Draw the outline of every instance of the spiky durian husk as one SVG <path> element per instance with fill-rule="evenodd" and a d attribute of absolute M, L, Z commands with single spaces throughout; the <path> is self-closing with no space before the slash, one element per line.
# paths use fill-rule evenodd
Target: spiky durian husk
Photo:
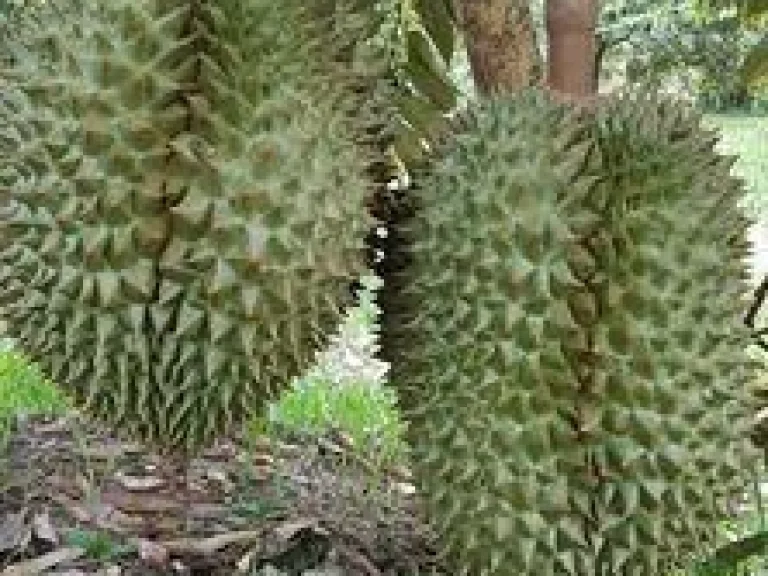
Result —
<path fill-rule="evenodd" d="M 330 66 L 336 75 L 345 78 L 351 97 L 346 98 L 352 127 L 351 134 L 358 148 L 364 154 L 367 165 L 367 176 L 372 185 L 368 201 L 369 210 L 377 224 L 366 237 L 366 260 L 368 268 L 380 275 L 382 265 L 378 253 L 386 248 L 380 234 L 379 226 L 385 227 L 390 218 L 391 193 L 387 185 L 398 174 L 391 149 L 399 123 L 397 118 L 398 112 L 394 96 L 397 92 L 393 58 L 386 45 L 381 45 L 379 35 L 387 17 L 381 6 L 368 0 L 319 0 L 306 6 L 316 25 L 334 38 L 333 53 L 324 59 L 326 66 Z M 363 287 L 357 280 L 352 287 L 353 293 Z"/>
<path fill-rule="evenodd" d="M 408 266 L 397 274 L 402 297 L 390 326 L 399 326 L 392 375 L 408 425 L 415 476 L 456 575 L 657 575 L 711 539 L 726 496 L 741 486 L 754 454 L 747 437 L 749 401 L 743 387 L 751 372 L 742 320 L 745 303 L 744 220 L 735 204 L 743 191 L 711 148 L 701 145 L 702 131 L 675 106 L 620 100 L 594 120 L 556 105 L 534 90 L 484 103 L 447 154 L 413 191 L 417 208 L 400 230 L 410 243 Z"/>
<path fill-rule="evenodd" d="M 593 291 L 600 316 L 595 328 L 594 347 L 601 359 L 597 437 L 593 457 L 603 476 L 593 489 L 594 511 L 600 531 L 593 539 L 603 542 L 597 565 L 630 574 L 658 574 L 659 568 L 710 549 L 715 540 L 717 521 L 727 515 L 727 500 L 750 483 L 757 454 L 750 442 L 755 400 L 748 387 L 759 365 L 749 356 L 750 333 L 743 320 L 750 298 L 747 231 L 750 223 L 741 209 L 746 187 L 730 173 L 734 158 L 720 155 L 713 149 L 718 135 L 702 129 L 700 116 L 685 106 L 648 91 L 620 95 L 597 113 L 597 134 L 609 216 L 604 219 L 604 241 L 591 243 L 594 270 L 605 270 L 607 280 Z"/>
<path fill-rule="evenodd" d="M 580 226 L 585 229 L 596 216 L 575 210 L 593 190 L 586 179 L 570 184 L 582 168 L 590 145 L 584 125 L 537 91 L 526 90 L 513 99 L 487 101 L 466 120 L 466 127 L 436 166 L 409 190 L 414 208 L 398 233 L 410 243 L 405 267 L 395 274 L 402 291 L 395 318 L 390 318 L 390 342 L 397 343 L 391 377 L 406 419 L 417 481 L 456 574 L 554 574 L 558 557 L 537 550 L 579 531 L 567 505 L 568 484 L 558 468 L 559 460 L 581 458 L 573 453 L 572 428 L 561 416 L 572 407 L 576 389 L 562 342 L 576 346 L 585 339 L 569 312 L 569 302 L 587 293 L 568 268 L 568 251 L 575 246 L 579 215 L 587 216 Z"/>
<path fill-rule="evenodd" d="M 309 363 L 340 320 L 340 311 L 349 301 L 345 286 L 364 271 L 363 239 L 373 222 L 366 210 L 366 161 L 348 141 L 349 117 L 343 83 L 320 65 L 329 38 L 317 36 L 299 2 L 108 0 L 47 7 L 39 21 L 28 20 L 6 44 L 19 57 L 3 71 L 9 94 L 2 108 L 2 157 L 0 240 L 0 313 L 22 345 L 82 408 L 104 422 L 160 448 L 192 452 L 237 425 L 252 410 L 258 410 Z"/>

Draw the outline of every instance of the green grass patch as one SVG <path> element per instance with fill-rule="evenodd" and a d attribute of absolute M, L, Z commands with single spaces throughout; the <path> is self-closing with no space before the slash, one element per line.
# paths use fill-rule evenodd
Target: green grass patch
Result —
<path fill-rule="evenodd" d="M 21 413 L 32 414 L 57 414 L 66 412 L 70 404 L 67 398 L 58 388 L 45 378 L 38 367 L 19 351 L 6 348 L 0 350 L 0 436 L 5 440 L 17 415 Z"/>
<path fill-rule="evenodd" d="M 298 380 L 294 387 L 282 395 L 279 401 L 271 405 L 267 415 L 253 420 L 248 432 L 255 434 L 264 434 L 274 438 L 293 432 L 301 434 L 320 435 L 334 429 L 343 431 L 351 437 L 355 445 L 367 457 L 375 457 L 378 462 L 388 464 L 402 461 L 405 453 L 402 435 L 404 426 L 396 405 L 396 396 L 393 390 L 385 386 L 372 386 L 365 382 L 340 387 L 321 379 Z"/>
<path fill-rule="evenodd" d="M 86 557 L 99 561 L 113 561 L 118 559 L 123 556 L 136 553 L 136 546 L 131 543 L 121 543 L 116 541 L 112 536 L 105 532 L 101 531 L 96 531 L 75 529 L 64 533 L 64 541 L 67 545 L 79 547 L 84 549 Z"/>

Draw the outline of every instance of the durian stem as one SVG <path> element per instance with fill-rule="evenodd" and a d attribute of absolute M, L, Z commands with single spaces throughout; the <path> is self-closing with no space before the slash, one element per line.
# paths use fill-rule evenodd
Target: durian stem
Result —
<path fill-rule="evenodd" d="M 768 295 L 768 275 L 766 275 L 762 282 L 755 291 L 754 296 L 754 300 L 747 313 L 745 320 L 745 324 L 754 332 L 753 336 L 760 347 L 768 351 L 768 344 L 761 337 L 766 334 L 766 330 L 759 330 L 755 331 L 755 319 L 760 309 L 763 305 Z"/>

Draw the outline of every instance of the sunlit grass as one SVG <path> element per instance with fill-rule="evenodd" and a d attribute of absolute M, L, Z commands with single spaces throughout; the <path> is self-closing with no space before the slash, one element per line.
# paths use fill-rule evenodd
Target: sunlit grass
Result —
<path fill-rule="evenodd" d="M 734 166 L 734 170 L 737 175 L 745 180 L 750 192 L 749 198 L 746 205 L 755 216 L 763 221 L 768 221 L 768 116 L 720 115 L 706 115 L 705 120 L 709 125 L 718 127 L 723 135 L 718 148 L 725 153 L 732 154 L 737 154 L 739 158 Z"/>

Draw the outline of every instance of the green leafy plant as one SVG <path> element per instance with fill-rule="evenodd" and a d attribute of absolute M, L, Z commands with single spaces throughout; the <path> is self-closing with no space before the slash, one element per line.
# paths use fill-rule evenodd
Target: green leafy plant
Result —
<path fill-rule="evenodd" d="M 38 366 L 32 362 L 26 355 L 19 351 L 11 349 L 0 353 L 0 411 L 4 414 L 16 414 L 20 412 L 35 413 L 57 413 L 62 411 L 69 405 L 69 401 L 65 394 L 54 386 L 43 374 Z"/>
<path fill-rule="evenodd" d="M 136 549 L 135 545 L 127 543 L 123 544 L 115 541 L 111 536 L 104 532 L 74 529 L 67 532 L 64 537 L 66 544 L 83 548 L 89 558 L 101 561 L 115 560 L 123 556 L 135 553 Z"/>
<path fill-rule="evenodd" d="M 5 443 L 14 427 L 16 420 L 20 414 L 53 414 L 64 413 L 70 405 L 70 401 L 63 392 L 45 378 L 37 365 L 32 362 L 21 352 L 11 349 L 0 351 L 0 435 Z"/>
<path fill-rule="evenodd" d="M 291 390 L 285 392 L 277 402 L 271 404 L 267 417 L 253 419 L 247 430 L 251 438 L 257 435 L 277 437 L 292 433 L 320 435 L 336 429 L 348 434 L 363 456 L 375 458 L 378 463 L 389 463 L 401 461 L 404 455 L 403 424 L 396 406 L 396 398 L 393 390 L 385 386 L 375 387 L 366 382 L 350 383 L 342 387 L 323 380 L 298 380 Z"/>

